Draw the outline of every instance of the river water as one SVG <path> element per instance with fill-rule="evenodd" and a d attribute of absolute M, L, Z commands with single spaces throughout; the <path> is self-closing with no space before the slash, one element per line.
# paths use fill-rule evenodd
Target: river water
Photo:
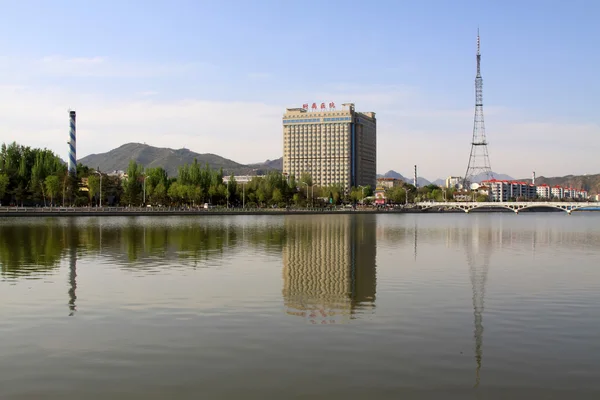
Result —
<path fill-rule="evenodd" d="M 313 399 L 446 398 L 473 396 L 547 398 L 600 398 L 600 214 L 522 213 L 416 215 L 412 214 L 380 215 L 143 217 L 0 219 L 0 399 L 153 399 L 172 398 L 215 399 Z"/>

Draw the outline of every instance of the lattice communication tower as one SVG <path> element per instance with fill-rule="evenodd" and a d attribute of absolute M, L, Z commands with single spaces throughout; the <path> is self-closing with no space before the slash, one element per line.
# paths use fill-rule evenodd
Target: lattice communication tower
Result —
<path fill-rule="evenodd" d="M 476 176 L 483 175 L 487 179 L 493 179 L 493 171 L 492 173 L 489 157 L 485 129 L 482 94 L 483 85 L 480 67 L 481 62 L 479 29 L 478 28 L 477 39 L 477 52 L 476 56 L 477 64 L 477 69 L 475 83 L 475 92 L 476 96 L 473 135 L 471 145 L 471 149 L 468 166 L 463 181 L 463 188 L 468 189 Z"/>

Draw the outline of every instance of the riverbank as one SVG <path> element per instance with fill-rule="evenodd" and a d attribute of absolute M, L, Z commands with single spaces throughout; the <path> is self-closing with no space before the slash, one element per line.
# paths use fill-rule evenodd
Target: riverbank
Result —
<path fill-rule="evenodd" d="M 382 214 L 433 213 L 437 214 L 444 213 L 458 213 L 465 214 L 465 211 L 456 209 L 421 209 L 412 207 L 406 208 L 383 209 L 367 208 L 308 208 L 304 209 L 260 208 L 221 208 L 205 209 L 179 208 L 105 207 L 100 208 L 74 207 L 0 207 L 0 218 L 5 217 L 86 217 L 145 216 L 216 216 L 241 215 L 312 215 L 335 214 Z M 513 210 L 493 208 L 472 209 L 469 213 L 513 213 Z M 520 212 L 565 212 L 557 209 L 542 208 L 521 210 Z M 582 209 L 573 212 L 600 211 L 597 209 L 586 210 Z"/>
<path fill-rule="evenodd" d="M 0 207 L 0 217 L 48 217 L 77 216 L 213 216 L 236 215 L 304 215 L 327 214 L 366 214 L 389 213 L 420 213 L 424 211 L 414 208 L 381 210 L 369 208 L 365 209 L 339 208 L 334 209 L 320 208 L 295 209 L 249 208 L 223 208 L 203 209 L 169 208 L 113 207 L 92 208 L 66 207 L 41 208 L 37 207 Z M 443 211 L 447 212 L 457 212 L 455 211 Z"/>

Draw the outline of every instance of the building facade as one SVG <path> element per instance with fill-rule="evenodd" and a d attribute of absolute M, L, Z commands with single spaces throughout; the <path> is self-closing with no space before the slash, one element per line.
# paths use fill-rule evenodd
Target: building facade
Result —
<path fill-rule="evenodd" d="M 581 200 L 585 200 L 589 198 L 589 193 L 585 190 L 570 188 L 564 188 L 560 186 L 550 186 L 546 184 L 535 185 L 531 183 L 524 182 L 492 179 L 480 182 L 489 188 L 489 197 L 491 201 L 508 201 L 512 199 L 521 199 L 528 200 L 536 198 L 550 200 L 562 199 Z"/>
<path fill-rule="evenodd" d="M 536 186 L 526 182 L 502 180 L 490 179 L 480 183 L 488 188 L 488 195 L 491 201 L 498 202 L 504 202 L 513 199 L 534 199 L 537 195 Z"/>
<path fill-rule="evenodd" d="M 369 185 L 374 188 L 376 184 L 376 120 L 374 112 L 356 112 L 353 103 L 344 104 L 342 110 L 336 110 L 334 104 L 330 103 L 328 109 L 323 102 L 319 110 L 314 103 L 310 112 L 307 103 L 301 108 L 288 108 L 283 117 L 283 172 L 300 179 L 303 173 L 311 174 L 314 186 L 326 186 L 338 184 L 347 190 L 352 187 Z"/>
<path fill-rule="evenodd" d="M 401 180 L 396 178 L 387 178 L 383 177 L 381 178 L 377 178 L 376 183 L 376 187 L 382 187 L 390 189 L 396 187 L 403 186 L 404 182 L 404 181 Z"/>
<path fill-rule="evenodd" d="M 449 176 L 445 181 L 445 187 L 448 188 L 452 188 L 459 189 L 462 187 L 462 183 L 463 179 L 462 177 L 453 176 Z"/>

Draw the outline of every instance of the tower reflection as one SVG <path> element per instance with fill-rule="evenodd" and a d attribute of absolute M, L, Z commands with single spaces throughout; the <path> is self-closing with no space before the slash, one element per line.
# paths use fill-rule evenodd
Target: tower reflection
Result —
<path fill-rule="evenodd" d="M 499 230 L 494 230 L 490 228 L 481 228 L 476 223 L 468 232 L 463 243 L 464 244 L 472 289 L 472 295 L 474 322 L 475 360 L 476 362 L 476 375 L 474 387 L 478 387 L 480 382 L 480 375 L 483 359 L 483 335 L 484 331 L 483 322 L 485 291 L 490 262 L 492 252 L 494 244 L 502 242 L 502 232 Z"/>
<path fill-rule="evenodd" d="M 283 251 L 283 278 L 284 282 L 283 293 L 284 302 L 288 314 L 304 317 L 309 323 L 318 324 L 342 323 L 368 313 L 373 313 L 376 294 L 376 221 L 374 216 L 362 215 L 340 215 L 338 216 L 316 216 L 312 217 L 296 216 L 286 217 L 285 223 L 286 239 Z"/>

